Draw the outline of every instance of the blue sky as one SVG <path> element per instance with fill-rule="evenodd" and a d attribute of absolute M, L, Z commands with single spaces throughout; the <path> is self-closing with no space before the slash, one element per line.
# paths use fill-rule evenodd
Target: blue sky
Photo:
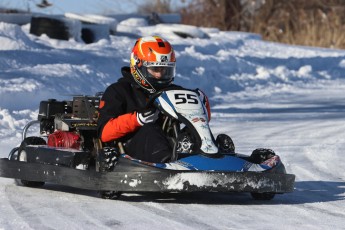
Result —
<path fill-rule="evenodd" d="M 139 0 L 47 0 L 54 5 L 53 6 L 43 9 L 37 7 L 36 4 L 41 2 L 41 0 L 0 0 L 0 6 L 8 8 L 26 9 L 30 8 L 31 12 L 37 12 L 51 14 L 62 14 L 66 12 L 81 13 L 95 13 L 99 14 L 108 13 L 115 13 L 119 14 L 124 13 L 132 13 L 136 11 L 139 4 L 143 2 Z"/>

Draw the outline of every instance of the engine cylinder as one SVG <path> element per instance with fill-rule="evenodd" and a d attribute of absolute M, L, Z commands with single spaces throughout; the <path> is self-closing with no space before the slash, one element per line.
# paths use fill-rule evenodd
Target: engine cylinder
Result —
<path fill-rule="evenodd" d="M 73 132 L 59 131 L 57 131 L 52 134 L 48 136 L 48 141 L 47 145 L 53 147 L 62 147 L 69 148 L 80 149 L 80 144 L 81 140 L 80 139 L 80 135 L 77 134 Z"/>

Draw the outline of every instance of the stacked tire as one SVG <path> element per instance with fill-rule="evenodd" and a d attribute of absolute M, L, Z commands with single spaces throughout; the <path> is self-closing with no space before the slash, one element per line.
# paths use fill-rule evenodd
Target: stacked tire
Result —
<path fill-rule="evenodd" d="M 59 19 L 54 18 L 40 17 L 32 17 L 31 22 L 30 33 L 35 35 L 38 36 L 42 36 L 40 35 L 45 34 L 49 37 L 54 39 L 65 40 L 69 40 L 70 35 L 69 34 L 69 30 L 64 21 Z"/>

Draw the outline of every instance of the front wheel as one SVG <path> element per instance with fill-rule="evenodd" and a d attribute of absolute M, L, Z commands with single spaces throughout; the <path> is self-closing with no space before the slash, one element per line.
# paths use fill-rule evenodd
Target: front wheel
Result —
<path fill-rule="evenodd" d="M 24 162 L 27 162 L 28 160 L 27 151 L 26 153 L 25 147 L 29 145 L 46 145 L 46 141 L 42 138 L 38 137 L 26 137 L 22 142 L 18 150 L 18 154 L 16 158 L 14 159 L 16 160 Z M 31 187 L 42 187 L 45 183 L 46 182 L 32 181 L 16 179 L 17 184 L 20 184 L 24 186 Z"/>
<path fill-rule="evenodd" d="M 96 162 L 96 171 L 100 172 L 101 173 L 105 173 L 113 171 L 117 163 L 119 155 L 119 151 L 117 148 L 113 147 L 105 147 L 101 148 L 100 144 L 97 149 Z M 100 190 L 102 191 L 98 191 L 99 196 L 104 199 L 113 199 L 111 200 L 117 199 L 121 196 L 122 192 L 118 191 L 106 191 Z"/>
<path fill-rule="evenodd" d="M 254 150 L 248 160 L 253 163 L 258 164 L 262 163 L 267 160 L 271 158 L 276 155 L 274 151 L 270 149 L 264 148 L 259 148 Z"/>

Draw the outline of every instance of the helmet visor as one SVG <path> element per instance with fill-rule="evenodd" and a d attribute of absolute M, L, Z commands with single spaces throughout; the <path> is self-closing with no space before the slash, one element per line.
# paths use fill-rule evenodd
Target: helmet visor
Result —
<path fill-rule="evenodd" d="M 175 75 L 175 63 L 173 62 L 167 63 L 146 63 L 146 66 L 145 64 L 140 68 L 142 73 L 150 83 L 158 83 L 158 84 L 162 83 L 171 82 L 173 79 Z"/>

